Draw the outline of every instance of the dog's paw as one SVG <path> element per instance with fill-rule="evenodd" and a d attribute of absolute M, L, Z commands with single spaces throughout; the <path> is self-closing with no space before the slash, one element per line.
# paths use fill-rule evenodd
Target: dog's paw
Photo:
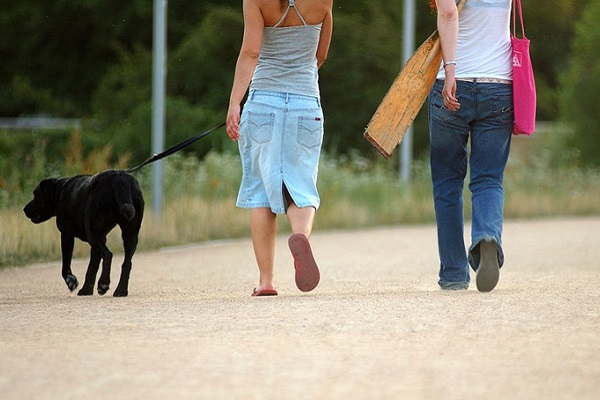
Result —
<path fill-rule="evenodd" d="M 93 289 L 92 287 L 88 287 L 90 288 L 83 286 L 85 287 L 82 287 L 77 294 L 79 296 L 89 296 L 93 295 Z"/>
<path fill-rule="evenodd" d="M 120 289 L 118 286 L 117 288 L 113 294 L 114 297 L 124 297 L 128 296 L 128 290 L 126 289 Z"/>
<path fill-rule="evenodd" d="M 70 291 L 72 292 L 77 289 L 77 288 L 79 284 L 77 279 L 75 275 L 69 274 L 65 279 L 65 283 L 66 283 Z"/>
<path fill-rule="evenodd" d="M 107 284 L 100 284 L 99 282 L 97 289 L 99 295 L 103 295 L 107 293 L 109 289 L 109 285 Z"/>

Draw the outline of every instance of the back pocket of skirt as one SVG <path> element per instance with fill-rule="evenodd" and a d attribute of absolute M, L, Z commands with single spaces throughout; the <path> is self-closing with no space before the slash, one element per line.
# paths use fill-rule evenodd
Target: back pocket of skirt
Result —
<path fill-rule="evenodd" d="M 271 140 L 274 125 L 275 113 L 258 113 L 248 112 L 248 119 L 247 124 L 249 131 L 249 135 L 252 140 L 259 143 L 263 143 L 267 142 Z"/>
<path fill-rule="evenodd" d="M 313 117 L 302 117 L 302 116 L 298 118 L 298 128 L 297 139 L 298 143 L 308 148 L 313 148 L 321 145 L 323 136 L 323 121 L 321 116 Z"/>

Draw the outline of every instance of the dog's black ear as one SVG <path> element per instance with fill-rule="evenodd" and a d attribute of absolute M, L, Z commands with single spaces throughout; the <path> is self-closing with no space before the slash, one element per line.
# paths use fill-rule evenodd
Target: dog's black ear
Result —
<path fill-rule="evenodd" d="M 47 206 L 54 207 L 56 202 L 58 201 L 57 196 L 64 179 L 60 178 L 48 178 L 41 181 L 34 191 L 34 197 L 40 201 Z"/>
<path fill-rule="evenodd" d="M 57 185 L 60 182 L 61 178 L 53 177 L 49 178 L 47 178 L 43 180 L 40 182 L 40 186 L 49 186 L 53 187 Z"/>
<path fill-rule="evenodd" d="M 60 183 L 61 178 L 49 178 L 42 180 L 36 189 L 43 193 L 51 193 L 55 192 Z"/>

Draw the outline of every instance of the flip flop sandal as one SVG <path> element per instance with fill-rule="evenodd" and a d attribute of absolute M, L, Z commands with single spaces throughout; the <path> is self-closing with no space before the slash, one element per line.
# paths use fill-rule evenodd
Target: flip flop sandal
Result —
<path fill-rule="evenodd" d="M 295 234 L 289 237 L 288 244 L 294 259 L 295 273 L 295 281 L 298 289 L 304 292 L 312 291 L 318 285 L 320 278 L 319 269 L 313 256 L 309 242 L 306 236 L 302 234 Z"/>
<path fill-rule="evenodd" d="M 253 291 L 251 296 L 253 297 L 266 296 L 277 296 L 278 294 L 277 290 L 273 289 L 267 289 L 257 290 L 256 287 Z"/>

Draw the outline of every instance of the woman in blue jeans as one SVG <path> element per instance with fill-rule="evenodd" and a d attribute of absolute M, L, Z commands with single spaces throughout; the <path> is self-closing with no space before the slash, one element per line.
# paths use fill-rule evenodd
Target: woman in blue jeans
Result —
<path fill-rule="evenodd" d="M 503 177 L 509 153 L 513 125 L 512 70 L 510 35 L 510 20 L 511 0 L 469 0 L 459 16 L 455 0 L 431 0 L 431 6 L 437 9 L 437 22 L 441 43 L 443 61 L 435 84 L 429 96 L 430 156 L 440 261 L 439 284 L 442 289 L 455 290 L 467 289 L 470 282 L 469 264 L 476 272 L 476 286 L 480 292 L 490 292 L 499 281 L 499 270 L 504 261 L 502 237 L 504 198 Z M 470 173 L 469 187 L 472 197 L 471 244 L 467 252 L 464 239 L 463 188 L 468 169 Z"/>
<path fill-rule="evenodd" d="M 228 137 L 238 142 L 242 163 L 243 175 L 237 201 L 238 207 L 251 209 L 251 234 L 259 275 L 259 284 L 252 292 L 252 296 L 273 296 L 279 294 L 273 284 L 277 220 L 277 214 L 286 214 L 292 231 L 288 244 L 294 260 L 296 286 L 302 291 L 309 292 L 319 284 L 320 274 L 309 243 L 316 211 L 320 203 L 316 185 L 319 158 L 323 135 L 323 113 L 321 107 L 318 79 L 318 69 L 326 59 L 331 41 L 333 21 L 332 12 L 333 0 L 243 0 L 244 35 L 237 63 L 226 122 Z M 248 88 L 249 94 L 242 113 L 241 105 Z"/>

